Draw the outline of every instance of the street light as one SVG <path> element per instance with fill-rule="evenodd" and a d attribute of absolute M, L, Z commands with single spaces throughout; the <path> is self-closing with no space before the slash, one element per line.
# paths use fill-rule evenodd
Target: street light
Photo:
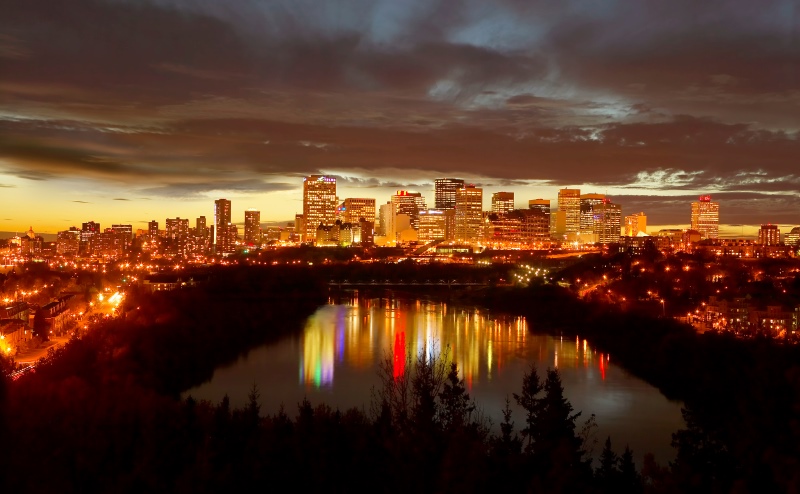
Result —
<path fill-rule="evenodd" d="M 665 317 L 665 300 L 663 299 L 661 299 L 660 302 L 662 306 L 662 317 L 666 318 Z"/>

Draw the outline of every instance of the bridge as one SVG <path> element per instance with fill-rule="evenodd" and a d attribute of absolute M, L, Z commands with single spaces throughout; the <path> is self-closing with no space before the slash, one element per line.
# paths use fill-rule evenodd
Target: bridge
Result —
<path fill-rule="evenodd" d="M 346 280 L 331 280 L 327 283 L 329 287 L 345 288 L 356 287 L 445 287 L 449 288 L 454 287 L 481 287 L 490 286 L 485 282 L 472 282 L 453 280 L 430 280 L 420 281 L 414 280 L 410 281 L 398 280 L 390 280 L 386 279 L 382 280 L 372 280 L 352 281 Z"/>

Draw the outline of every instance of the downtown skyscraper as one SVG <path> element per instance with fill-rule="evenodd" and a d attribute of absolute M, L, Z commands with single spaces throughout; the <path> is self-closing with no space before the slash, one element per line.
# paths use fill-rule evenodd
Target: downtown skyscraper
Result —
<path fill-rule="evenodd" d="M 435 209 L 440 209 L 444 210 L 449 209 L 455 209 L 456 205 L 456 191 L 464 187 L 464 179 L 446 178 L 440 178 L 434 180 L 435 194 Z"/>
<path fill-rule="evenodd" d="M 571 189 L 565 188 L 558 191 L 558 209 L 556 219 L 556 231 L 559 236 L 569 241 L 575 240 L 580 230 L 581 202 L 581 195 L 579 189 Z"/>
<path fill-rule="evenodd" d="M 216 254 L 222 254 L 233 253 L 235 250 L 235 232 L 233 236 L 230 232 L 235 231 L 231 224 L 231 201 L 223 198 L 215 201 L 215 209 L 214 220 L 215 218 L 214 233 L 215 237 L 214 241 Z"/>
<path fill-rule="evenodd" d="M 301 234 L 303 242 L 312 243 L 316 241 L 317 230 L 319 226 L 329 226 L 335 223 L 337 205 L 336 178 L 322 175 L 311 175 L 303 178 L 303 216 L 304 230 Z"/>
<path fill-rule="evenodd" d="M 245 213 L 244 238 L 244 242 L 250 245 L 257 245 L 261 243 L 260 211 L 252 209 L 247 209 Z"/>
<path fill-rule="evenodd" d="M 455 236 L 458 241 L 467 242 L 475 242 L 480 240 L 482 235 L 483 214 L 482 207 L 482 195 L 483 189 L 470 184 L 458 190 L 456 196 L 455 222 L 456 234 Z"/>
<path fill-rule="evenodd" d="M 691 209 L 691 229 L 700 232 L 701 238 L 716 239 L 719 237 L 719 203 L 712 201 L 710 195 L 699 196 L 699 201 L 692 202 Z"/>

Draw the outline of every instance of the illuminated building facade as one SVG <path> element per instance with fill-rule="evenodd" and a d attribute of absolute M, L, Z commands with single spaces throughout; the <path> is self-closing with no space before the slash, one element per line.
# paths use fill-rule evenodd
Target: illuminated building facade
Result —
<path fill-rule="evenodd" d="M 133 230 L 132 225 L 118 224 L 113 224 L 112 229 L 117 237 L 119 238 L 123 245 L 123 249 L 126 253 L 129 250 L 133 239 Z"/>
<path fill-rule="evenodd" d="M 591 194 L 582 194 L 580 197 L 580 224 L 579 228 L 580 236 L 580 240 L 589 243 L 593 243 L 598 241 L 598 232 L 595 226 L 596 213 L 595 212 L 595 206 L 602 204 L 606 199 L 604 194 L 599 194 L 593 193 Z"/>
<path fill-rule="evenodd" d="M 646 227 L 647 217 L 642 211 L 625 217 L 624 228 L 625 226 L 625 236 L 634 237 L 640 233 L 646 233 Z"/>
<path fill-rule="evenodd" d="M 249 245 L 259 245 L 261 241 L 260 211 L 249 209 L 245 211 L 244 239 L 244 242 Z"/>
<path fill-rule="evenodd" d="M 80 237 L 81 231 L 75 227 L 71 227 L 70 229 L 58 232 L 57 237 L 57 254 L 65 256 L 74 256 L 78 255 L 79 251 Z"/>
<path fill-rule="evenodd" d="M 419 221 L 418 240 L 422 243 L 428 243 L 437 240 L 444 240 L 448 239 L 448 232 L 454 234 L 453 227 L 453 223 L 455 216 L 455 210 L 450 210 L 428 209 L 419 212 Z"/>
<path fill-rule="evenodd" d="M 214 241 L 216 254 L 226 254 L 233 253 L 235 249 L 235 241 L 231 242 L 231 201 L 223 198 L 215 201 L 214 232 L 215 236 Z"/>
<path fill-rule="evenodd" d="M 492 206 L 492 213 L 499 214 L 505 214 L 514 210 L 514 202 L 515 200 L 513 192 L 497 192 L 492 194 L 491 204 Z"/>
<path fill-rule="evenodd" d="M 376 215 L 376 200 L 373 198 L 346 198 L 339 207 L 340 219 L 345 223 L 357 223 L 362 219 L 374 222 Z"/>
<path fill-rule="evenodd" d="M 482 204 L 482 188 L 478 188 L 473 185 L 469 184 L 456 192 L 456 207 L 455 211 L 456 240 L 466 242 L 475 242 L 480 240 L 482 236 L 483 217 Z"/>
<path fill-rule="evenodd" d="M 82 223 L 79 251 L 81 255 L 89 256 L 93 254 L 98 235 L 102 232 L 100 224 L 93 221 Z"/>
<path fill-rule="evenodd" d="M 189 236 L 189 220 L 178 217 L 177 218 L 165 220 L 165 239 L 167 243 L 167 252 L 172 255 L 184 256 L 187 252 L 187 244 Z"/>
<path fill-rule="evenodd" d="M 800 227 L 795 227 L 790 230 L 790 232 L 785 235 L 785 244 L 788 246 L 800 246 Z"/>
<path fill-rule="evenodd" d="M 527 221 L 530 223 L 533 236 L 538 241 L 546 240 L 550 238 L 551 224 L 551 205 L 549 199 L 535 199 L 528 201 L 529 210 L 531 214 L 527 216 Z"/>
<path fill-rule="evenodd" d="M 419 211 L 426 209 L 426 205 L 421 193 L 417 192 L 410 192 L 402 190 L 398 190 L 391 198 L 391 202 L 393 207 L 393 213 L 395 217 L 401 214 L 407 215 L 412 229 L 418 230 Z"/>
<path fill-rule="evenodd" d="M 619 242 L 621 233 L 622 209 L 620 205 L 612 203 L 606 198 L 602 203 L 593 206 L 594 214 L 594 232 L 599 243 L 603 244 L 607 244 Z"/>
<path fill-rule="evenodd" d="M 581 195 L 579 189 L 571 189 L 565 188 L 558 191 L 558 206 L 556 230 L 557 234 L 568 240 L 572 240 L 576 238 L 580 230 L 581 204 Z"/>
<path fill-rule="evenodd" d="M 712 201 L 710 195 L 699 196 L 699 201 L 692 202 L 691 213 L 691 229 L 699 231 L 702 238 L 717 239 L 719 236 L 719 203 Z"/>
<path fill-rule="evenodd" d="M 303 216 L 304 228 L 302 241 L 312 243 L 316 241 L 317 231 L 320 225 L 326 226 L 333 225 L 335 221 L 337 203 L 335 178 L 322 175 L 311 175 L 303 178 Z"/>
<path fill-rule="evenodd" d="M 760 226 L 758 233 L 758 244 L 767 246 L 776 245 L 780 244 L 780 231 L 777 225 L 769 224 L 765 224 Z"/>
<path fill-rule="evenodd" d="M 435 195 L 435 209 L 443 210 L 456 208 L 456 191 L 464 187 L 464 179 L 446 178 L 434 179 Z"/>

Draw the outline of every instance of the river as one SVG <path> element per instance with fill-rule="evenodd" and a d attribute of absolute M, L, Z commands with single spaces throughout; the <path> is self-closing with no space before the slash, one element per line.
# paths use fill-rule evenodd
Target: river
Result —
<path fill-rule="evenodd" d="M 542 378 L 547 367 L 557 368 L 561 374 L 566 396 L 576 411 L 583 412 L 577 421 L 578 429 L 591 414 L 595 414 L 597 425 L 595 455 L 599 454 L 606 436 L 610 435 L 615 449 L 619 454 L 627 444 L 632 448 L 639 466 L 645 452 L 651 452 L 662 465 L 675 457 L 670 445 L 671 433 L 684 426 L 679 403 L 669 401 L 655 388 L 615 365 L 613 355 L 596 351 L 586 339 L 554 336 L 537 333 L 535 321 L 494 315 L 478 309 L 466 309 L 437 302 L 383 298 L 359 298 L 356 293 L 352 298 L 320 307 L 307 321 L 303 331 L 255 349 L 233 364 L 216 370 L 211 380 L 184 394 L 218 403 L 227 393 L 233 406 L 243 406 L 254 383 L 258 386 L 263 413 L 275 413 L 283 404 L 290 416 L 295 416 L 296 406 L 305 396 L 315 405 L 322 402 L 341 409 L 359 407 L 368 411 L 372 387 L 378 384 L 377 366 L 386 360 L 394 373 L 402 372 L 405 363 L 427 348 L 457 362 L 472 399 L 498 428 L 506 398 L 519 391 L 524 373 L 535 362 Z M 518 430 L 524 420 L 522 412 L 512 401 L 513 418 Z"/>

